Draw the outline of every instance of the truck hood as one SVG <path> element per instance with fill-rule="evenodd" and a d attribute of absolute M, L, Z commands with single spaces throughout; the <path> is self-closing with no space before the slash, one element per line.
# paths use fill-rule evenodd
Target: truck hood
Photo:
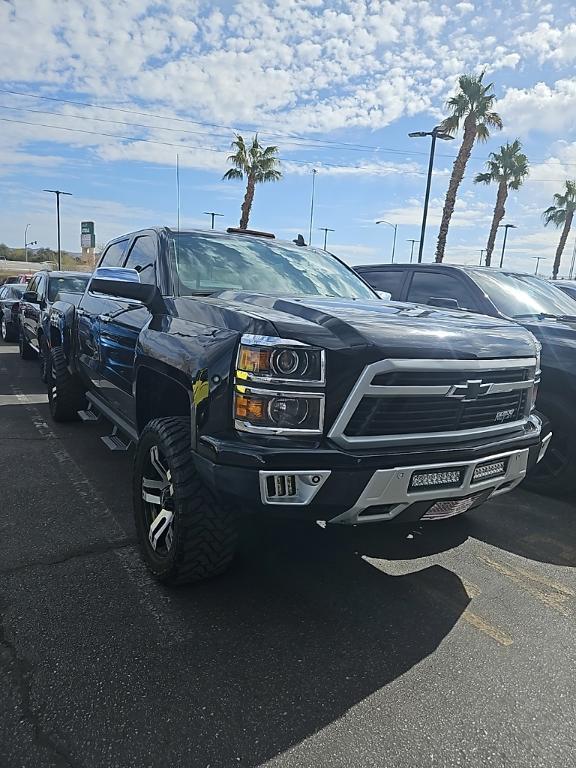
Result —
<path fill-rule="evenodd" d="M 535 354 L 535 340 L 525 329 L 507 321 L 470 313 L 377 300 L 363 300 L 311 298 L 282 298 L 259 294 L 229 291 L 210 298 L 210 303 L 271 322 L 279 336 L 298 340 L 330 349 L 373 348 L 374 358 L 389 357 L 407 358 L 484 359 L 507 357 L 529 357 Z"/>
<path fill-rule="evenodd" d="M 542 362 L 544 367 L 556 368 L 572 375 L 576 372 L 576 322 L 548 319 L 538 320 L 522 321 L 522 325 L 534 335 L 542 345 Z"/>

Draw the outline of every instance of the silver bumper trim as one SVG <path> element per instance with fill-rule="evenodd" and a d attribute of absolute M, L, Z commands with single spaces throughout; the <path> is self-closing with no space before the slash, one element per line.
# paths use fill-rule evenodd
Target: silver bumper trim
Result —
<path fill-rule="evenodd" d="M 492 490 L 492 495 L 500 494 L 513 489 L 523 480 L 526 474 L 529 455 L 529 448 L 482 457 L 477 460 L 439 464 L 429 464 L 389 469 L 376 470 L 353 507 L 327 522 L 335 524 L 362 524 L 390 520 L 398 516 L 402 511 L 415 502 L 426 500 L 438 501 L 448 499 L 456 499 L 487 490 Z M 427 471 L 448 471 L 453 468 L 464 468 L 463 479 L 459 487 L 419 489 L 410 489 L 410 482 L 414 472 Z M 507 460 L 506 470 L 503 475 L 472 483 L 474 471 L 477 466 L 503 459 Z M 372 506 L 392 506 L 388 511 L 364 517 L 360 514 Z"/>

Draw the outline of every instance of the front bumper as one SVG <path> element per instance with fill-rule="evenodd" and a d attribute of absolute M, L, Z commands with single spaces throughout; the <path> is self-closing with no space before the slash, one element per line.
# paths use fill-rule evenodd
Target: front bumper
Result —
<path fill-rule="evenodd" d="M 379 454 L 353 454 L 334 448 L 288 449 L 255 448 L 241 441 L 218 441 L 210 439 L 203 441 L 203 451 L 195 456 L 197 468 L 207 483 L 217 492 L 236 499 L 248 511 L 260 511 L 268 515 L 349 524 L 390 521 L 403 522 L 415 521 L 424 517 L 445 517 L 481 504 L 490 496 L 503 493 L 517 486 L 529 471 L 543 456 L 551 436 L 550 427 L 544 418 L 533 414 L 527 428 L 512 437 L 464 446 L 443 448 L 423 453 L 417 450 L 398 452 L 380 450 Z M 413 475 L 455 472 L 459 478 L 449 486 L 413 486 Z M 502 462 L 502 470 L 493 477 L 480 478 L 479 466 Z M 439 503 L 466 498 L 462 505 Z"/>

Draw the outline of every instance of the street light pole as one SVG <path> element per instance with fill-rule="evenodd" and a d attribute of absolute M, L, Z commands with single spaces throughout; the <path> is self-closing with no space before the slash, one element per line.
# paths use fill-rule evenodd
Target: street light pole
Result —
<path fill-rule="evenodd" d="M 327 249 L 327 233 L 330 232 L 334 232 L 335 230 L 330 228 L 324 227 L 320 227 L 319 229 L 320 231 L 324 231 L 324 245 L 323 250 L 326 251 Z"/>
<path fill-rule="evenodd" d="M 480 258 L 479 263 L 480 267 L 482 265 L 482 261 L 483 255 L 486 249 L 481 249 L 480 252 Z"/>
<path fill-rule="evenodd" d="M 406 241 L 411 243 L 410 263 L 412 263 L 413 259 L 413 255 L 414 247 L 415 243 L 419 243 L 419 240 L 413 239 L 409 239 Z"/>
<path fill-rule="evenodd" d="M 214 230 L 215 217 L 217 216 L 221 216 L 225 215 L 220 213 L 214 212 L 204 212 L 205 215 L 207 215 L 211 216 L 211 229 Z"/>
<path fill-rule="evenodd" d="M 537 256 L 532 258 L 536 259 L 536 266 L 535 275 L 538 275 L 540 261 L 549 257 L 546 256 Z"/>
<path fill-rule="evenodd" d="M 500 268 L 502 268 L 503 264 L 505 250 L 507 238 L 508 230 L 511 228 L 517 228 L 516 225 L 510 224 L 503 225 L 498 225 L 505 230 L 503 241 L 501 256 L 500 263 Z"/>
<path fill-rule="evenodd" d="M 313 219 L 314 209 L 315 187 L 315 178 L 317 173 L 317 169 L 312 169 L 312 188 L 310 210 L 309 235 L 309 239 L 308 244 L 310 247 L 312 244 L 312 237 Z"/>
<path fill-rule="evenodd" d="M 409 133 L 408 136 L 412 138 L 419 137 L 417 138 L 430 136 L 432 140 L 431 142 L 429 162 L 427 180 L 421 228 L 421 237 L 419 243 L 418 263 L 422 262 L 428 208 L 431 185 L 436 139 L 447 140 L 452 140 L 454 137 L 442 130 L 440 126 L 436 126 L 431 131 L 427 132 L 421 131 Z"/>
<path fill-rule="evenodd" d="M 57 238 L 58 260 L 58 269 L 61 270 L 61 240 L 60 217 L 60 196 L 63 195 L 72 196 L 72 193 L 65 192 L 60 190 L 44 189 L 43 191 L 55 194 L 56 196 L 57 222 Z"/>
<path fill-rule="evenodd" d="M 26 263 L 28 261 L 27 250 L 27 231 L 31 224 L 27 224 L 25 228 L 24 248 L 25 254 L 25 259 Z"/>
<path fill-rule="evenodd" d="M 377 220 L 376 224 L 384 223 L 392 227 L 394 230 L 393 244 L 392 248 L 391 263 L 394 263 L 395 251 L 398 224 L 393 224 L 385 220 Z"/>

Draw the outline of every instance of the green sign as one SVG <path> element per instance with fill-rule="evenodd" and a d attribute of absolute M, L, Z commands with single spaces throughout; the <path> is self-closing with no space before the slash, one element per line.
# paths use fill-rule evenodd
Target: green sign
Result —
<path fill-rule="evenodd" d="M 82 221 L 81 224 L 81 248 L 95 248 L 95 231 L 94 222 L 90 221 Z"/>

